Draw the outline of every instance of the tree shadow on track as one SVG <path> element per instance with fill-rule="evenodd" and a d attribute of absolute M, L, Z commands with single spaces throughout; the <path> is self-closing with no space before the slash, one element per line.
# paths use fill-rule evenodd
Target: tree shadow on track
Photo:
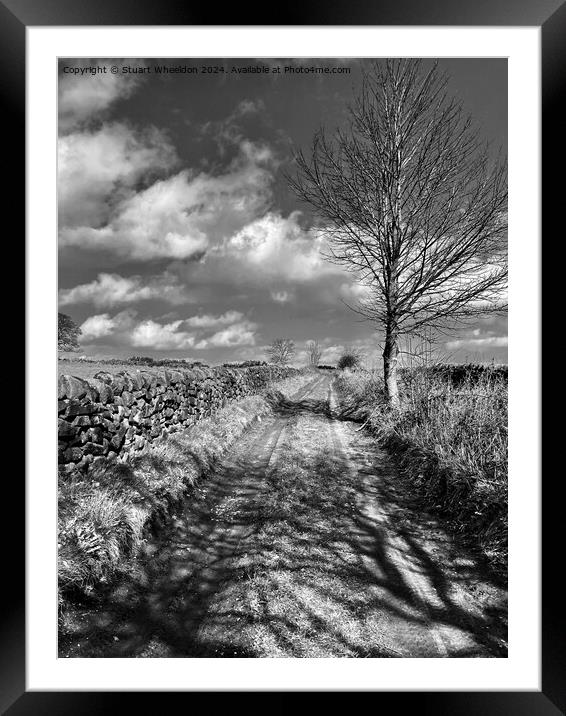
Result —
<path fill-rule="evenodd" d="M 277 415 L 286 417 L 304 414 L 323 415 L 328 418 L 332 418 L 329 402 L 327 399 L 306 398 L 298 400 L 291 400 L 279 392 L 271 392 L 267 399 L 273 411 Z"/>
<path fill-rule="evenodd" d="M 328 657 L 391 658 L 440 655 L 431 634 L 435 628 L 457 636 L 447 655 L 458 657 L 506 656 L 503 594 L 475 560 L 424 515 L 412 512 L 396 481 L 395 472 L 385 455 L 367 438 L 352 435 L 355 470 L 351 470 L 346 457 L 330 447 L 333 427 L 328 401 L 306 398 L 293 401 L 275 396 L 273 406 L 276 416 L 295 421 L 276 461 L 268 467 L 271 446 L 279 439 L 270 425 L 258 426 L 248 438 L 250 449 L 238 450 L 216 470 L 175 519 L 174 524 L 146 545 L 133 571 L 77 613 L 73 629 L 60 646 L 69 657 Z M 364 514 L 363 504 L 376 499 L 391 518 L 387 528 Z M 490 597 L 473 604 L 462 597 L 462 591 L 475 584 Z M 401 537 L 407 571 L 392 556 L 392 538 Z M 417 600 L 410 574 L 416 574 L 428 587 Z M 264 452 L 256 456 L 253 445 L 265 445 Z"/>

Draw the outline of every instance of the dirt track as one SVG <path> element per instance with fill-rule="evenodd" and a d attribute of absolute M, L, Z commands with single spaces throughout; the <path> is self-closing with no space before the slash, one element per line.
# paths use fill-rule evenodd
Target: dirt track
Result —
<path fill-rule="evenodd" d="M 188 501 L 184 510 L 154 541 L 146 544 L 134 574 L 109 590 L 101 602 L 75 612 L 73 633 L 60 640 L 60 655 L 71 657 L 496 657 L 506 656 L 505 589 L 465 550 L 456 544 L 436 520 L 414 511 L 408 486 L 401 483 L 389 458 L 376 447 L 374 439 L 340 417 L 330 377 L 320 373 L 295 395 L 274 401 L 274 412 L 251 428 Z"/>

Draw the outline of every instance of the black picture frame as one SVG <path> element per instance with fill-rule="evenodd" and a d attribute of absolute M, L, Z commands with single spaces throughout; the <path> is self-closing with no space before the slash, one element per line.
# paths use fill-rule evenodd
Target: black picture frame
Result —
<path fill-rule="evenodd" d="M 303 25 L 540 26 L 542 35 L 543 229 L 547 239 L 563 234 L 559 213 L 552 210 L 563 203 L 563 181 L 556 181 L 564 164 L 564 119 L 558 109 L 566 76 L 566 3 L 562 0 L 492 0 L 488 3 L 468 3 L 440 0 L 425 3 L 420 0 L 327 0 L 323 3 L 312 0 L 277 7 L 276 22 L 269 22 L 268 5 L 252 0 L 219 8 L 210 3 L 193 3 L 183 0 L 0 0 L 0 36 L 2 120 L 5 125 L 5 154 L 12 152 L 11 160 L 4 165 L 11 176 L 4 193 L 5 205 L 13 216 L 25 217 L 25 97 L 26 28 L 32 26 L 107 25 Z M 558 547 L 563 541 L 558 493 L 560 478 L 544 483 L 542 525 L 543 550 L 542 599 L 542 688 L 540 692 L 374 692 L 373 708 L 395 710 L 409 709 L 411 713 L 464 715 L 471 714 L 555 716 L 566 711 L 564 637 L 559 624 L 563 612 Z M 164 693 L 82 692 L 29 692 L 25 685 L 25 588 L 24 519 L 20 519 L 9 535 L 4 550 L 7 604 L 0 613 L 1 626 L 0 663 L 2 684 L 0 709 L 11 716 L 51 714 L 93 714 L 118 708 L 139 708 L 131 701 L 140 697 L 142 711 L 164 709 Z M 3 480 L 5 505 L 25 506 L 24 480 L 8 467 Z"/>

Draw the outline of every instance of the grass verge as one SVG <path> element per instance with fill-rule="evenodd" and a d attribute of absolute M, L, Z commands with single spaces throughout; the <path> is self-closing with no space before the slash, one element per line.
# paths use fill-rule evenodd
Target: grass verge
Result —
<path fill-rule="evenodd" d="M 433 371 L 418 370 L 405 372 L 402 378 L 402 408 L 394 412 L 387 410 L 381 378 L 371 371 L 340 374 L 337 385 L 346 416 L 366 422 L 381 444 L 395 456 L 402 476 L 409 482 L 418 502 L 424 507 L 445 517 L 462 537 L 477 544 L 492 566 L 502 573 L 507 568 L 507 378 L 496 371 L 492 376 L 489 371 L 463 379 L 456 385 L 445 375 Z"/>
<path fill-rule="evenodd" d="M 213 417 L 204 419 L 191 429 L 169 435 L 146 448 L 127 463 L 103 465 L 92 469 L 85 477 L 59 475 L 58 506 L 59 588 L 61 608 L 68 596 L 89 593 L 99 584 L 108 582 L 115 573 L 128 568 L 138 550 L 144 535 L 150 528 L 165 522 L 173 508 L 212 467 L 215 462 L 258 417 L 270 411 L 269 392 L 228 404 Z M 275 383 L 271 388 L 287 393 L 295 391 L 312 377 L 308 374 L 303 374 Z"/>

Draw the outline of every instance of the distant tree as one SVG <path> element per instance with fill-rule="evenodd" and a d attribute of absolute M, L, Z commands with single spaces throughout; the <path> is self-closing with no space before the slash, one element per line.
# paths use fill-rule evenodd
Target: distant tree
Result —
<path fill-rule="evenodd" d="M 368 293 L 353 309 L 379 325 L 384 335 L 383 358 L 385 384 L 390 407 L 399 406 L 397 371 L 400 338 L 409 335 L 422 335 L 424 328 L 443 332 L 479 315 L 506 308 L 507 256 L 507 198 L 506 163 L 492 159 L 459 100 L 448 96 L 448 78 L 434 65 L 429 69 L 418 59 L 397 59 L 374 63 L 363 75 L 360 91 L 349 107 L 349 125 L 332 136 L 322 130 L 315 135 L 309 155 L 299 152 L 296 158 L 298 173 L 288 179 L 296 194 L 314 209 L 328 241 L 330 259 L 354 273 Z"/>
<path fill-rule="evenodd" d="M 81 334 L 81 330 L 71 318 L 67 315 L 62 313 L 58 313 L 58 349 L 62 351 L 71 351 L 75 352 L 79 350 L 79 337 Z"/>
<path fill-rule="evenodd" d="M 309 365 L 313 366 L 317 366 L 320 360 L 322 354 L 322 350 L 320 348 L 319 342 L 314 340 L 309 340 L 306 344 L 306 348 L 308 360 Z"/>
<path fill-rule="evenodd" d="M 151 366 L 155 364 L 155 360 L 151 357 L 145 356 L 132 356 L 126 360 L 128 362 L 137 365 L 147 365 Z"/>
<path fill-rule="evenodd" d="M 352 370 L 360 365 L 361 361 L 361 356 L 356 350 L 352 349 L 346 349 L 343 353 L 339 359 L 337 363 L 337 368 L 341 370 L 348 369 Z"/>
<path fill-rule="evenodd" d="M 267 349 L 266 353 L 269 358 L 270 362 L 281 365 L 287 365 L 295 354 L 295 344 L 291 339 L 285 338 L 276 338 Z"/>

